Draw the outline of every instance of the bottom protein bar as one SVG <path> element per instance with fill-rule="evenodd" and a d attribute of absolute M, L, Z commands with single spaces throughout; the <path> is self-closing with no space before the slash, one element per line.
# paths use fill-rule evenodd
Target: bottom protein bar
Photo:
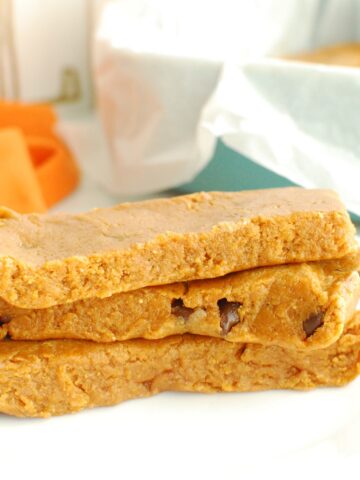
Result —
<path fill-rule="evenodd" d="M 72 340 L 57 340 L 42 342 L 27 342 L 5 341 L 0 344 L 0 412 L 18 416 L 33 416 L 44 417 L 74 412 L 89 407 L 112 405 L 128 399 L 147 396 L 164 391 L 216 392 L 220 391 L 231 392 L 252 391 L 268 389 L 307 389 L 323 386 L 341 386 L 352 380 L 359 372 L 360 332 L 360 311 L 350 322 L 341 338 L 328 348 L 306 352 L 287 350 L 277 346 L 264 346 L 257 344 L 231 343 L 220 339 L 189 335 L 175 336 L 153 341 L 140 339 L 106 344 Z"/>

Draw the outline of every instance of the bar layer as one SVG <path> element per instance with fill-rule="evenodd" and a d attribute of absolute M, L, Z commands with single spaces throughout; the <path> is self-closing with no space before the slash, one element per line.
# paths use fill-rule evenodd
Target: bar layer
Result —
<path fill-rule="evenodd" d="M 191 280 L 217 277 L 232 272 L 263 266 L 337 258 L 344 256 L 357 248 L 354 234 L 355 230 L 343 205 L 334 192 L 326 190 L 309 190 L 297 188 L 227 193 L 201 193 L 180 197 L 120 205 L 112 208 L 94 210 L 84 214 L 20 215 L 6 209 L 0 211 L 0 294 L 8 303 L 25 308 L 42 308 L 92 297 L 103 297 L 148 286 Z"/>
<path fill-rule="evenodd" d="M 0 300 L 0 338 L 9 338 L 17 340 L 80 339 L 108 342 L 137 338 L 157 339 L 172 335 L 189 333 L 223 338 L 230 341 L 280 345 L 288 348 L 309 349 L 326 347 L 337 340 L 343 332 L 345 323 L 353 314 L 360 295 L 360 283 L 359 274 L 353 270 L 358 264 L 358 256 L 350 256 L 340 260 L 267 267 L 231 274 L 216 279 L 186 282 L 154 287 L 148 287 L 134 291 L 121 293 L 102 299 L 94 298 L 42 309 L 28 310 L 14 307 Z"/>
<path fill-rule="evenodd" d="M 356 319 L 350 322 L 343 336 L 334 344 L 326 349 L 316 350 L 307 353 L 284 349 L 280 347 L 233 343 L 213 338 L 188 335 L 170 337 L 157 341 L 135 340 L 105 344 L 84 341 L 64 340 L 41 342 L 1 342 L 0 347 L 0 412 L 18 416 L 44 417 L 74 412 L 89 407 L 112 405 L 128 399 L 152 395 L 166 390 L 200 392 L 238 392 L 271 389 L 308 389 L 324 386 L 341 386 L 355 378 L 359 372 L 360 332 L 360 314 Z"/>

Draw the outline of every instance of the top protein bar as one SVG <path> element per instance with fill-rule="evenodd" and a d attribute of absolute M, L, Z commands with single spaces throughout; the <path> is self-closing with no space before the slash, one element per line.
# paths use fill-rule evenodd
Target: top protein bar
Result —
<path fill-rule="evenodd" d="M 309 190 L 297 188 L 284 188 L 230 193 L 220 192 L 200 193 L 179 197 L 122 204 L 111 208 L 97 209 L 81 214 L 33 214 L 21 215 L 6 209 L 0 209 L 0 296 L 11 304 L 24 308 L 41 308 L 93 297 L 106 297 L 116 293 L 148 286 L 197 279 L 213 278 L 232 272 L 262 266 L 340 258 L 356 249 L 355 230 L 345 209 L 335 192 L 327 190 Z"/>

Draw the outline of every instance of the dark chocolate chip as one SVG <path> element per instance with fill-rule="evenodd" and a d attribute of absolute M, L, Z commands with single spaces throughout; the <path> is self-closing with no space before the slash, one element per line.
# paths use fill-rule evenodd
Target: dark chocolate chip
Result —
<path fill-rule="evenodd" d="M 142 382 L 144 386 L 147 390 L 151 391 L 153 380 L 153 379 L 149 380 L 146 380 Z"/>
<path fill-rule="evenodd" d="M 324 312 L 320 312 L 310 315 L 303 323 L 303 328 L 306 334 L 306 338 L 307 338 L 314 334 L 314 333 L 317 329 L 323 325 Z"/>
<path fill-rule="evenodd" d="M 11 317 L 7 315 L 3 315 L 5 316 L 0 316 L 0 327 L 5 324 L 9 323 L 11 321 Z"/>
<path fill-rule="evenodd" d="M 241 343 L 235 355 L 238 361 L 240 361 L 241 360 L 243 355 L 245 354 L 246 350 L 247 347 L 245 343 L 242 344 Z"/>
<path fill-rule="evenodd" d="M 8 341 L 12 339 L 9 333 L 7 333 L 3 339 L 4 341 Z"/>
<path fill-rule="evenodd" d="M 230 302 L 225 298 L 221 298 L 217 303 L 219 309 L 220 315 L 220 324 L 222 335 L 227 335 L 231 331 L 232 327 L 240 322 L 240 318 L 238 313 L 238 309 L 242 304 L 239 302 Z"/>
<path fill-rule="evenodd" d="M 194 309 L 185 306 L 183 301 L 180 297 L 179 299 L 173 299 L 171 303 L 171 313 L 177 317 L 183 318 L 185 322 L 186 321 L 188 320 L 190 315 L 194 312 Z"/>

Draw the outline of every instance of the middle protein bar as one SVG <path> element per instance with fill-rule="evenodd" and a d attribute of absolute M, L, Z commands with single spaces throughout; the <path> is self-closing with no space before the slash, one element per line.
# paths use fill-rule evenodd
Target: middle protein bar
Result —
<path fill-rule="evenodd" d="M 0 337 L 18 340 L 40 340 L 66 338 L 91 340 L 99 342 L 108 342 L 135 338 L 158 339 L 172 335 L 188 333 L 223 338 L 229 341 L 280 345 L 288 348 L 307 349 L 323 348 L 336 341 L 342 333 L 347 320 L 352 315 L 360 295 L 360 285 L 359 274 L 353 270 L 358 259 L 355 255 L 340 260 L 336 260 L 261 268 L 227 275 L 216 279 L 182 282 L 163 286 L 147 287 L 133 291 L 120 293 L 104 299 L 93 298 L 43 309 L 20 309 L 0 300 Z"/>

